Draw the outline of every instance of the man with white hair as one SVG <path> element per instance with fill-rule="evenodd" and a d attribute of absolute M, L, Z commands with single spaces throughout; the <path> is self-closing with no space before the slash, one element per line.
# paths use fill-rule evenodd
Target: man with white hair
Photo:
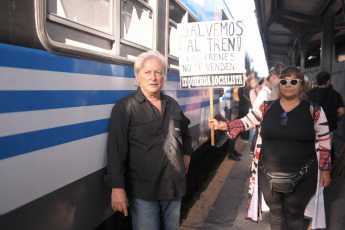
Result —
<path fill-rule="evenodd" d="M 158 51 L 149 51 L 139 55 L 134 65 L 134 71 L 138 86 L 137 91 L 126 96 L 117 102 L 112 111 L 110 122 L 107 149 L 107 173 L 105 180 L 106 184 L 112 188 L 111 205 L 114 211 L 123 212 L 127 217 L 129 205 L 132 216 L 133 229 L 150 230 L 177 230 L 179 226 L 181 203 L 182 197 L 186 192 L 186 177 L 192 152 L 192 139 L 189 133 L 188 126 L 190 122 L 174 99 L 162 93 L 161 91 L 166 81 L 167 71 L 167 64 L 165 58 Z"/>

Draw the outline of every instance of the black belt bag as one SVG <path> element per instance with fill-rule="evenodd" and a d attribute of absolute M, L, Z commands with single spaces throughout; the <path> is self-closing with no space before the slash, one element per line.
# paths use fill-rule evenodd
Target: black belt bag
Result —
<path fill-rule="evenodd" d="M 308 172 L 308 169 L 312 164 L 314 160 L 310 160 L 304 167 L 303 166 L 299 172 L 275 172 L 267 171 L 261 161 L 261 164 L 259 164 L 259 168 L 261 171 L 266 177 L 268 179 L 270 188 L 272 192 L 275 191 L 275 192 L 288 193 L 294 192 L 295 187 L 296 187 L 301 180 L 304 175 Z"/>

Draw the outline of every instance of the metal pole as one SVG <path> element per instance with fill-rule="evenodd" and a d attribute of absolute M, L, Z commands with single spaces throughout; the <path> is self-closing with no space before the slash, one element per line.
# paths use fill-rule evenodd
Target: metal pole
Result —
<path fill-rule="evenodd" d="M 213 101 L 213 88 L 211 88 L 209 89 L 210 97 L 210 116 L 213 120 L 214 116 Z M 211 129 L 211 146 L 214 146 L 214 129 Z"/>

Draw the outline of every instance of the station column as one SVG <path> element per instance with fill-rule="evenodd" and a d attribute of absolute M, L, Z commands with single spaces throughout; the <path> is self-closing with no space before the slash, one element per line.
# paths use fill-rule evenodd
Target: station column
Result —
<path fill-rule="evenodd" d="M 334 30 L 333 32 L 334 24 L 334 17 L 332 16 L 327 16 L 323 18 L 322 30 L 321 49 L 321 71 L 326 71 L 330 73 L 332 72 L 333 51 L 334 37 L 333 38 Z"/>

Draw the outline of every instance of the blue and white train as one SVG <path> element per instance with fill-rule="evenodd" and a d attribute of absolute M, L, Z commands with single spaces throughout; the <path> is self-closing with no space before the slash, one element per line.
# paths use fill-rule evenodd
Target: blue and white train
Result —
<path fill-rule="evenodd" d="M 133 61 L 139 53 L 152 49 L 157 50 L 164 54 L 169 64 L 168 79 L 164 92 L 177 100 L 186 115 L 190 118 L 194 150 L 207 141 L 210 135 L 205 124 L 210 113 L 209 91 L 205 89 L 195 90 L 180 90 L 178 70 L 178 54 L 177 23 L 232 19 L 230 11 L 223 0 L 212 1 L 194 0 L 0 0 L 1 5 L 0 14 L 0 229 L 43 229 L 94 229 L 111 216 L 113 212 L 110 206 L 110 189 L 106 187 L 103 181 L 106 163 L 106 141 L 110 112 L 114 104 L 122 97 L 136 90 L 134 84 Z M 231 101 L 228 89 L 226 97 Z M 215 96 L 215 110 L 218 103 Z"/>

